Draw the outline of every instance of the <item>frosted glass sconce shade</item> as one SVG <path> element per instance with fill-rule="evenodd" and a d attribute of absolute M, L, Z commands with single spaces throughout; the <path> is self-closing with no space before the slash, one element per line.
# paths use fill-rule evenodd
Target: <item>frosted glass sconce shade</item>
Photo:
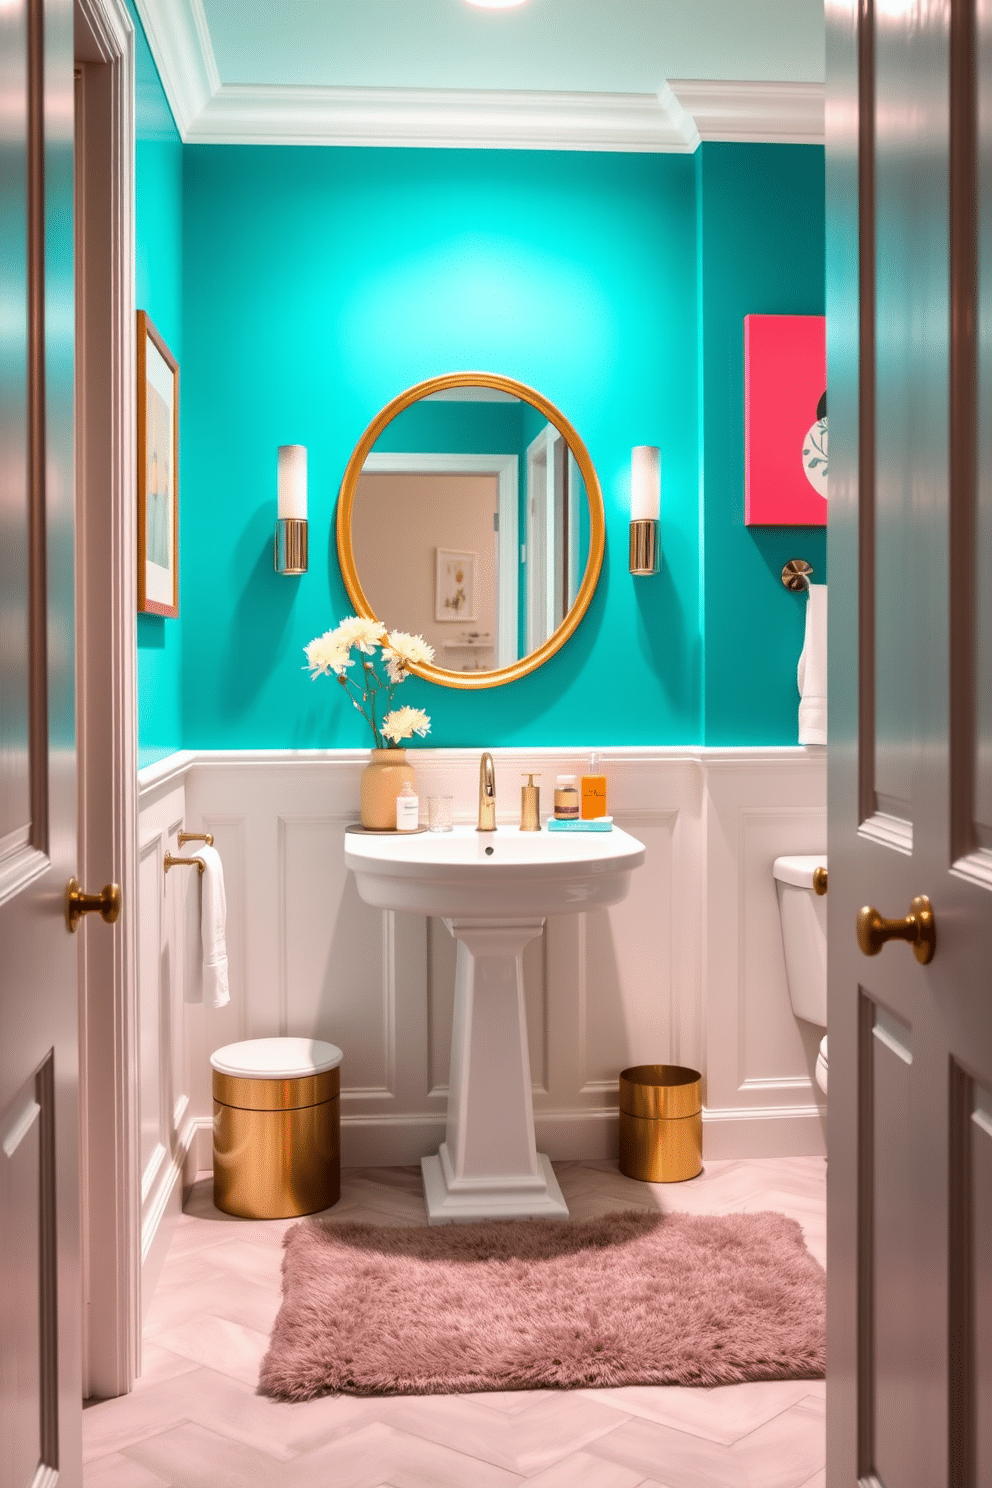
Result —
<path fill-rule="evenodd" d="M 631 451 L 631 504 L 629 570 L 633 575 L 648 575 L 657 573 L 660 569 L 661 548 L 660 537 L 660 509 L 661 487 L 660 450 L 653 446 L 636 446 Z"/>
<path fill-rule="evenodd" d="M 278 447 L 278 499 L 274 549 L 274 567 L 277 573 L 296 575 L 307 572 L 308 564 L 307 479 L 307 449 L 300 445 L 288 445 Z"/>

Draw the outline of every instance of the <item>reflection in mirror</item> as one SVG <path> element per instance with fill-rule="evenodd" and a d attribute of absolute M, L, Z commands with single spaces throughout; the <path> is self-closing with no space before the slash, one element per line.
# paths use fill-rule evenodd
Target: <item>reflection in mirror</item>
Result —
<path fill-rule="evenodd" d="M 473 385 L 437 391 L 410 404 L 386 425 L 363 462 L 350 512 L 353 563 L 371 611 L 393 628 L 421 635 L 434 647 L 436 665 L 451 672 L 487 672 L 508 667 L 542 647 L 564 621 L 579 594 L 590 551 L 590 507 L 578 460 L 561 432 L 531 403 L 498 387 Z"/>

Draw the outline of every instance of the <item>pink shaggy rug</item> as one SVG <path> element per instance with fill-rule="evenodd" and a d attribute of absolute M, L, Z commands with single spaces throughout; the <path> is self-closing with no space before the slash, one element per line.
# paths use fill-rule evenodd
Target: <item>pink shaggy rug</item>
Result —
<path fill-rule="evenodd" d="M 671 1384 L 706 1386 L 744 1381 L 821 1378 L 825 1363 L 825 1275 L 806 1248 L 799 1223 L 778 1213 L 702 1216 L 621 1212 L 588 1222 L 526 1221 L 416 1228 L 302 1222 L 286 1233 L 283 1266 L 283 1301 L 260 1372 L 259 1391 L 282 1400 L 304 1401 L 322 1393 L 407 1394 Z"/>

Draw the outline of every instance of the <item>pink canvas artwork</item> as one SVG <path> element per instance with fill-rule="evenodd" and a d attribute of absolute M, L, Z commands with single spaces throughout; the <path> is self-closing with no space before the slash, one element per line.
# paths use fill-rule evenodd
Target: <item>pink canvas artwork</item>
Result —
<path fill-rule="evenodd" d="M 745 393 L 745 525 L 827 525 L 827 430 L 825 316 L 750 315 L 744 319 Z"/>

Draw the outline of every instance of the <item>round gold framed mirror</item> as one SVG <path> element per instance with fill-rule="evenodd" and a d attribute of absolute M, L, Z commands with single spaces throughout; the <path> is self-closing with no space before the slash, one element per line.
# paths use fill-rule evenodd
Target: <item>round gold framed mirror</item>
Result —
<path fill-rule="evenodd" d="M 435 664 L 414 668 L 417 674 L 446 687 L 483 688 L 504 685 L 539 667 L 570 638 L 589 606 L 601 569 L 605 539 L 603 498 L 593 463 L 577 431 L 550 401 L 523 383 L 498 373 L 465 371 L 429 378 L 398 395 L 373 419 L 351 454 L 341 485 L 335 524 L 341 576 L 357 615 L 381 620 L 391 629 L 422 635 L 435 650 Z"/>

